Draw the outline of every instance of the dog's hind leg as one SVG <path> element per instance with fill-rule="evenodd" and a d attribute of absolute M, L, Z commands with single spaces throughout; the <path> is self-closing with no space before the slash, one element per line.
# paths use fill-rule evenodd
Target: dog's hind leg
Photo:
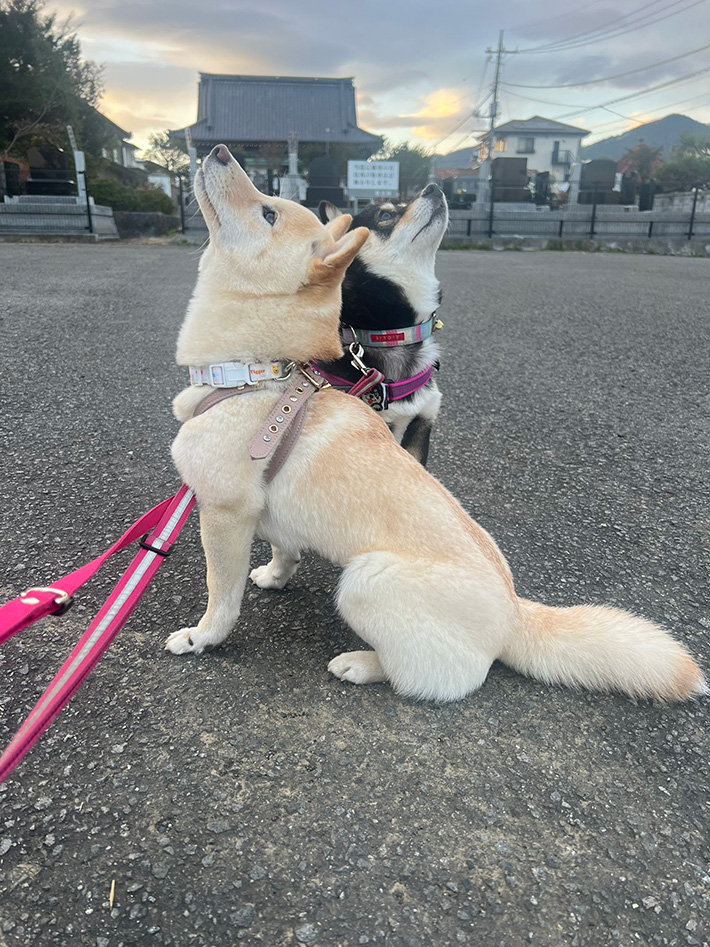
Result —
<path fill-rule="evenodd" d="M 460 565 L 427 561 L 387 552 L 374 552 L 360 555 L 350 562 L 344 571 L 338 591 L 338 607 L 343 618 L 376 652 L 347 652 L 330 662 L 330 670 L 341 678 L 359 683 L 389 680 L 397 692 L 417 698 L 444 701 L 456 700 L 479 688 L 500 648 L 500 641 L 506 626 L 505 608 L 500 608 L 501 598 L 486 575 L 476 580 L 475 570 L 464 571 Z"/>
<path fill-rule="evenodd" d="M 412 420 L 407 427 L 400 442 L 402 447 L 424 466 L 426 466 L 429 452 L 430 439 L 433 422 L 428 418 L 419 415 Z"/>
<path fill-rule="evenodd" d="M 387 677 L 375 651 L 355 651 L 343 653 L 329 662 L 328 671 L 342 680 L 357 684 L 376 683 L 386 681 Z"/>
<path fill-rule="evenodd" d="M 254 584 L 264 589 L 282 589 L 296 572 L 300 561 L 300 552 L 292 553 L 272 544 L 272 560 L 267 564 L 253 569 L 249 577 Z"/>
<path fill-rule="evenodd" d="M 241 506 L 226 508 L 208 506 L 200 509 L 201 538 L 207 562 L 207 580 L 209 595 L 207 610 L 196 627 L 187 627 L 173 633 L 166 640 L 165 648 L 175 654 L 193 653 L 198 654 L 219 644 L 227 637 L 238 619 L 248 571 L 250 549 L 259 514 L 258 510 L 251 509 L 246 503 Z"/>

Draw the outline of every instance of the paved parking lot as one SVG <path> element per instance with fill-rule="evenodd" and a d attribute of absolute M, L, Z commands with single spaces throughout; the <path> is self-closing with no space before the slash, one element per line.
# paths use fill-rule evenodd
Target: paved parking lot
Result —
<path fill-rule="evenodd" d="M 0 947 L 100 947 L 278 945 L 425 947 L 432 945 L 703 945 L 708 943 L 708 702 L 668 707 L 548 687 L 495 665 L 481 692 L 445 708 L 397 698 L 386 685 L 353 688 L 327 676 L 327 661 L 356 642 L 333 611 L 336 570 L 311 556 L 286 592 L 247 591 L 242 621 L 224 648 L 199 658 L 177 658 L 162 651 L 165 634 L 200 617 L 206 597 L 196 518 L 137 611 L 73 703 L 0 791 Z M 511 563 L 520 594 L 550 603 L 609 602 L 667 624 L 710 667 L 708 456 L 710 425 L 710 260 L 612 254 L 453 252 L 440 254 L 443 415 L 433 439 L 431 469 L 496 538 Z M 2 245 L 0 471 L 0 595 L 57 578 L 99 552 L 144 510 L 176 489 L 168 447 L 176 429 L 169 402 L 185 380 L 173 363 L 175 338 L 197 272 L 196 248 L 171 245 Z M 117 566 L 108 566 L 63 619 L 49 619 L 8 643 L 0 653 L 0 738 L 6 743 L 117 578 Z"/>

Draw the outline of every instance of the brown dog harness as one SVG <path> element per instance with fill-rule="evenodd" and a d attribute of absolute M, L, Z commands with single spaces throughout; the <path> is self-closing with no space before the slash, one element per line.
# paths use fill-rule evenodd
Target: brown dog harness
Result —
<path fill-rule="evenodd" d="M 252 460 L 268 460 L 264 475 L 265 482 L 270 483 L 286 461 L 301 432 L 305 420 L 307 404 L 313 394 L 330 386 L 315 369 L 299 365 L 296 370 L 302 377 L 288 388 L 249 445 L 249 453 Z M 193 417 L 200 415 L 224 400 L 262 388 L 262 384 L 252 385 L 242 385 L 232 388 L 221 388 L 213 391 L 200 401 L 193 412 Z"/>

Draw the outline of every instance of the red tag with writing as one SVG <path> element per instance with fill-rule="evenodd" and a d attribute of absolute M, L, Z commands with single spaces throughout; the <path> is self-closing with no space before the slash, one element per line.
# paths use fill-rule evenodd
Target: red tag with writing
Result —
<path fill-rule="evenodd" d="M 386 334 L 371 334 L 371 340 L 373 343 L 390 342 L 396 342 L 405 340 L 405 333 L 388 333 Z"/>

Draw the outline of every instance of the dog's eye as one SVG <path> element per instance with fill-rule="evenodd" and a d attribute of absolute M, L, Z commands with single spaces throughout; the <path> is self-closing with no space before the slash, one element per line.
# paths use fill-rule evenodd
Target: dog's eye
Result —
<path fill-rule="evenodd" d="M 379 222 L 387 221 L 393 218 L 394 215 L 390 212 L 386 211 L 381 211 L 379 215 Z"/>
<path fill-rule="evenodd" d="M 272 209 L 264 205 L 263 210 L 263 216 L 266 221 L 269 225 L 273 226 L 277 218 L 276 212 Z"/>

